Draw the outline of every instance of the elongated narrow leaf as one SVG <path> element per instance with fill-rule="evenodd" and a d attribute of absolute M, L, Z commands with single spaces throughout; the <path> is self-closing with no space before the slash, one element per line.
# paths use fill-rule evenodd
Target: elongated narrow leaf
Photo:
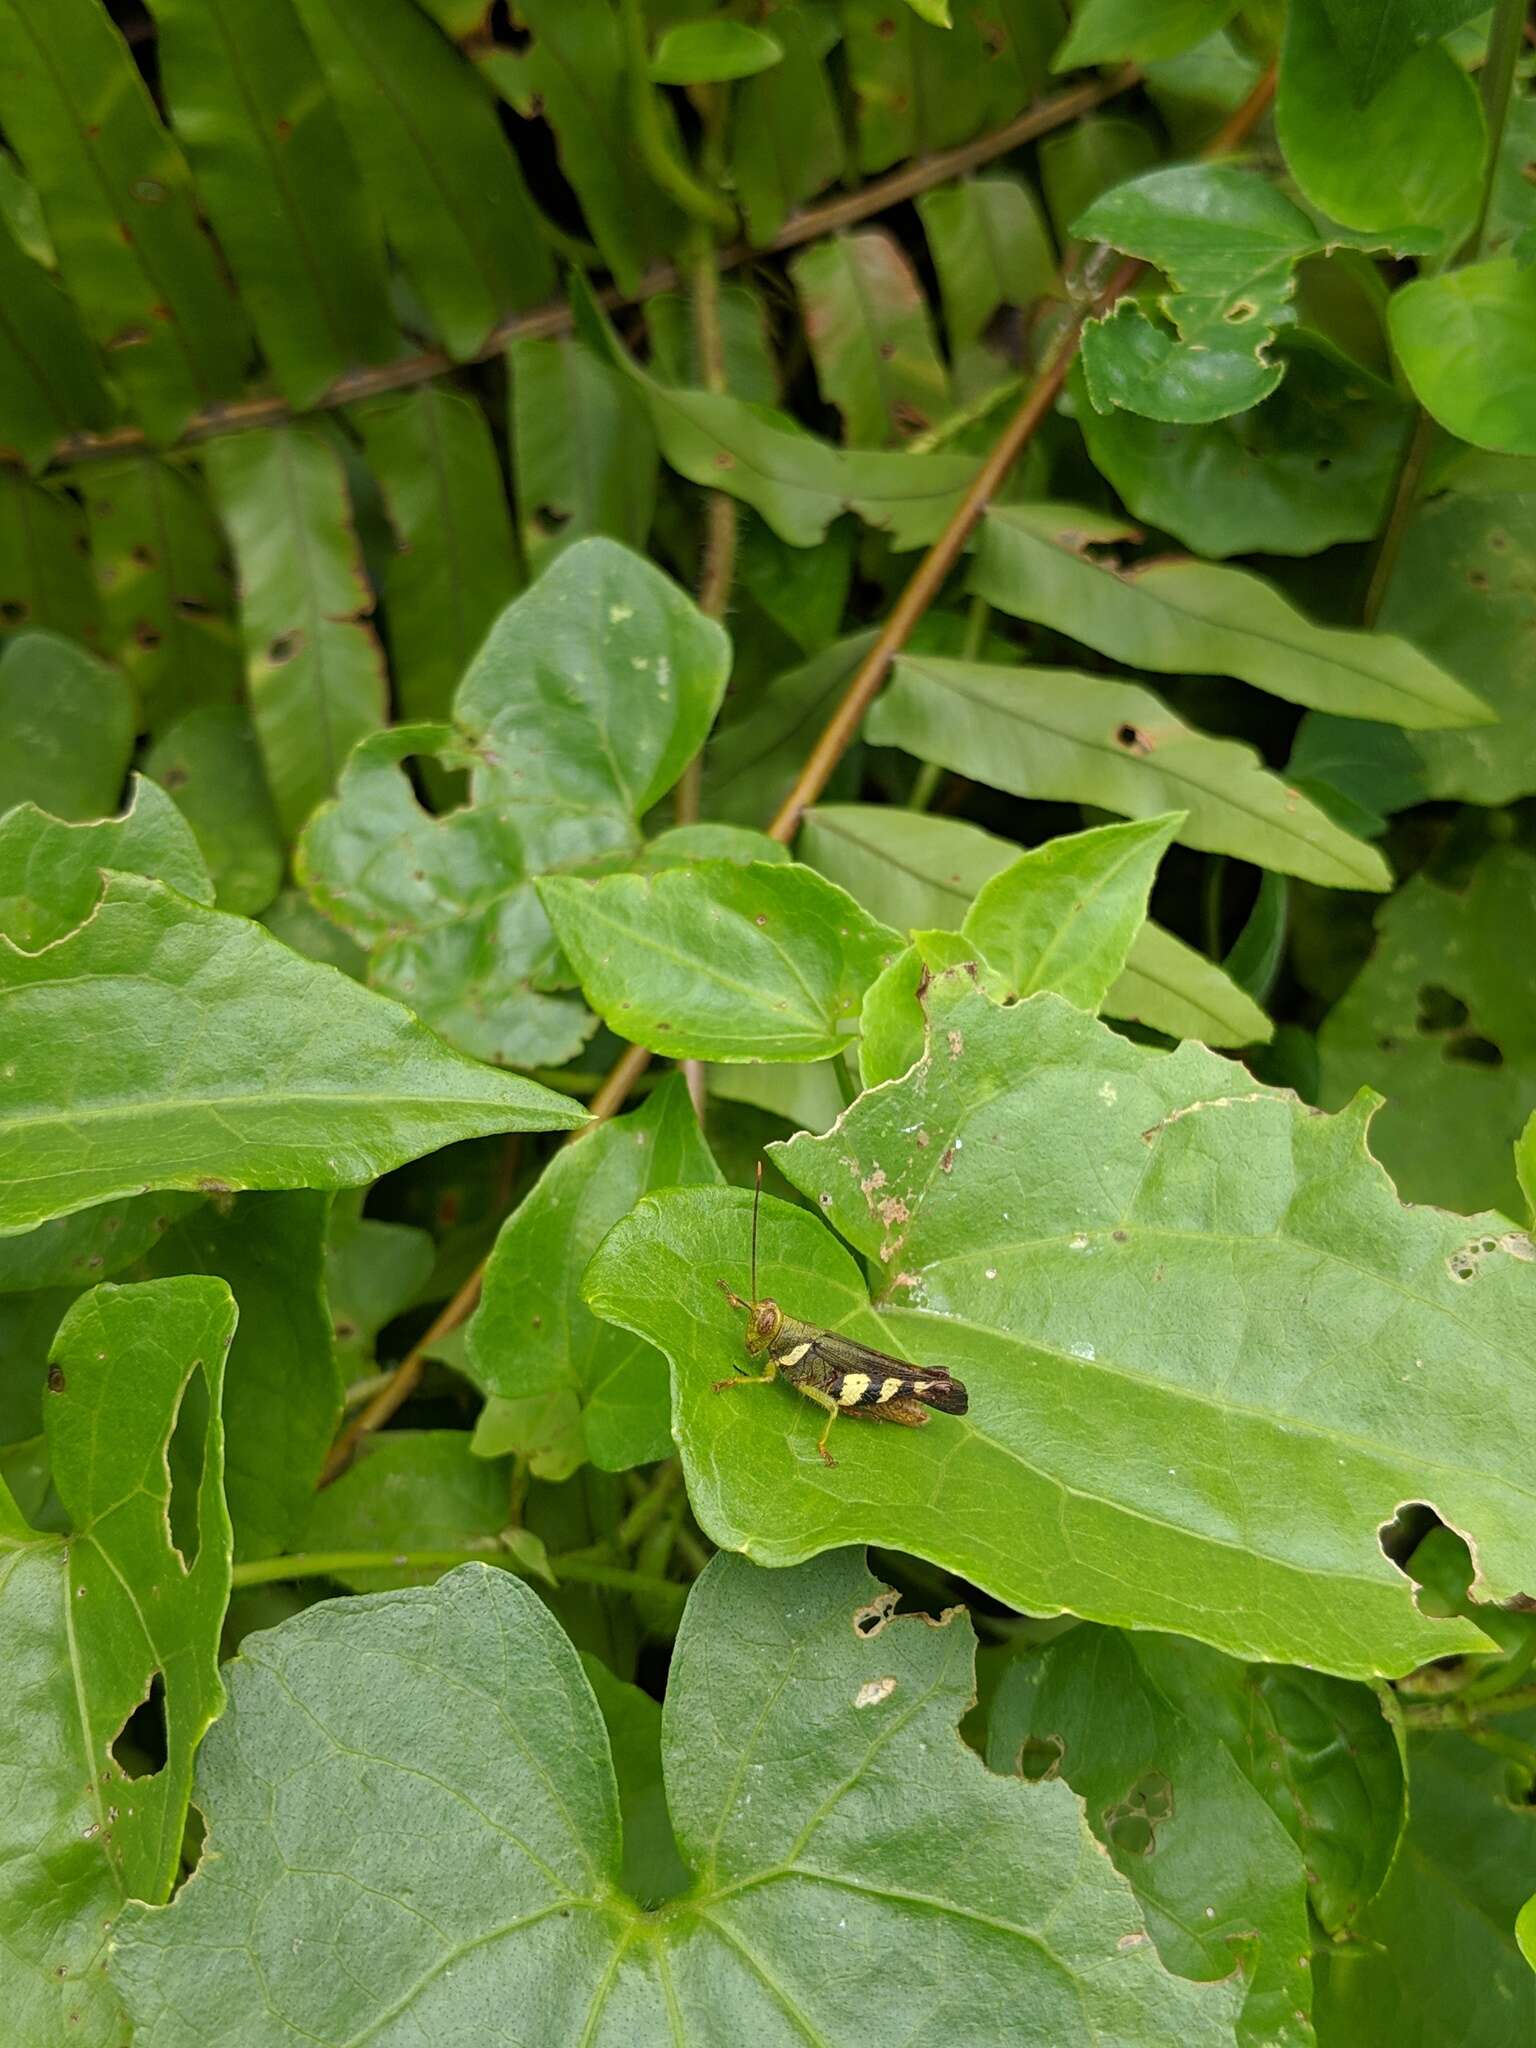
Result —
<path fill-rule="evenodd" d="M 15 1703 L 0 1725 L 0 1762 L 9 1790 L 0 1819 L 0 1916 L 7 1956 L 7 2032 L 27 2048 L 67 2038 L 113 2048 L 125 2038 L 123 2017 L 103 1969 L 108 1937 L 126 1895 L 157 1902 L 168 1896 L 179 1864 L 195 1750 L 224 1701 L 218 1670 L 219 1633 L 229 1589 L 230 1533 L 222 1495 L 223 1442 L 218 1401 L 236 1311 L 225 1286 L 196 1278 L 94 1290 L 71 1310 L 53 1347 L 44 1411 L 52 1475 L 69 1521 L 69 1536 L 39 1534 L 20 1521 L 0 1487 L 0 1636 Z M 126 1724 L 159 1680 L 166 1757 L 159 1768 L 123 1742 Z"/>
<path fill-rule="evenodd" d="M 534 1434 L 515 1446 L 530 1456 L 538 1475 L 560 1480 L 588 1458 L 610 1471 L 665 1457 L 671 1450 L 666 1365 L 654 1348 L 595 1318 L 580 1297 L 581 1275 L 604 1234 L 653 1186 L 721 1184 L 719 1171 L 701 1134 L 683 1080 L 675 1075 L 662 1083 L 639 1109 L 592 1132 L 581 1144 L 560 1149 L 501 1231 L 485 1275 L 480 1306 L 469 1326 L 466 1356 L 469 1374 L 486 1393 L 502 1397 L 529 1416 Z"/>
<path fill-rule="evenodd" d="M 938 352 L 924 296 L 915 271 L 893 236 L 880 228 L 833 236 L 809 246 L 790 265 L 823 398 L 843 415 L 845 440 L 854 447 L 886 447 L 934 424 L 948 406 L 948 378 Z"/>
<path fill-rule="evenodd" d="M 856 667 L 874 641 L 871 632 L 839 639 L 765 685 L 736 717 L 726 715 L 711 739 L 704 770 L 704 801 L 710 815 L 754 825 L 772 813 L 790 789 L 802 763 Z"/>
<path fill-rule="evenodd" d="M 1246 571 L 1188 559 L 1155 560 L 1126 567 L 1090 556 L 1089 549 L 1136 539 L 1135 529 L 1080 507 L 1031 505 L 994 508 L 987 516 L 970 587 L 1012 615 L 1045 624 L 1129 665 L 1158 672 L 1232 675 L 1289 700 L 1325 710 L 1417 728 L 1492 722 L 1493 712 L 1457 679 L 1411 644 L 1388 634 L 1316 626 L 1264 580 Z"/>
<path fill-rule="evenodd" d="M 731 170 L 736 196 L 744 212 L 750 241 L 758 248 L 770 243 L 792 211 L 833 182 L 844 169 L 845 147 L 842 124 L 825 63 L 836 30 L 827 18 L 794 1 L 775 8 L 771 33 L 783 52 L 780 62 L 734 88 L 730 125 Z"/>
<path fill-rule="evenodd" d="M 1089 0 L 1075 12 L 1070 33 L 1054 56 L 1052 69 L 1058 71 L 1123 60 L 1147 63 L 1173 57 L 1221 29 L 1236 10 L 1235 0 L 1167 0 L 1150 14 L 1134 0 Z"/>
<path fill-rule="evenodd" d="M 539 895 L 590 1004 L 611 1028 L 633 1041 L 681 1057 L 716 1060 L 819 1060 L 844 1048 L 865 988 L 900 946 L 897 935 L 867 916 L 853 900 L 804 866 L 713 860 L 649 875 L 613 875 L 597 881 L 549 875 L 538 884 Z"/>
<path fill-rule="evenodd" d="M 661 1735 L 666 1801 L 694 1887 L 657 1922 L 624 1893 L 619 1800 L 604 1723 L 574 1649 L 534 1594 L 506 1573 L 471 1564 L 431 1587 L 323 1606 L 247 1642 L 231 1673 L 231 1708 L 205 1748 L 198 1797 L 209 1816 L 211 1854 L 169 1911 L 134 1912 L 120 1925 L 112 1966 L 138 2030 L 162 2048 L 259 2040 L 278 2024 L 331 2047 L 402 2025 L 434 2040 L 483 2030 L 485 2013 L 536 2011 L 549 2038 L 650 2048 L 747 2039 L 763 2048 L 954 2032 L 959 2008 L 1007 2014 L 1010 2038 L 1030 2048 L 1079 2048 L 1115 2036 L 1153 2048 L 1211 2048 L 1231 2038 L 1237 1986 L 1192 1986 L 1162 1970 L 1125 1885 L 1095 1846 L 1069 1790 L 993 1777 L 954 1737 L 973 1684 L 973 1637 L 964 1616 L 890 1618 L 893 1603 L 851 1553 L 784 1575 L 716 1559 L 694 1589 L 673 1662 Z M 315 1970 L 312 1957 L 359 1950 L 358 1885 L 389 1932 L 387 1947 L 365 1946 L 372 1968 Z M 891 1956 L 922 1953 L 924 1970 L 893 1974 Z M 900 1786 L 906 1824 L 891 1828 L 892 1787 Z M 319 1875 L 284 1883 L 295 1862 Z"/>
<path fill-rule="evenodd" d="M 233 704 L 239 692 L 243 668 L 233 619 L 234 591 L 224 538 L 198 477 L 184 468 L 143 456 L 94 466 L 84 473 L 85 501 L 93 564 L 101 596 L 104 650 L 125 670 L 137 695 L 140 727 L 155 734 L 196 704 Z"/>
<path fill-rule="evenodd" d="M 398 349 L 377 218 L 366 196 L 325 80 L 291 0 L 154 0 L 160 73 L 173 124 L 186 146 L 199 187 L 280 387 L 295 406 L 309 405 L 338 375 L 362 363 L 384 361 Z"/>
<path fill-rule="evenodd" d="M 808 813 L 798 842 L 802 856 L 886 922 L 900 929 L 959 930 L 978 890 L 1019 858 L 1021 848 L 962 821 L 871 805 L 821 805 Z M 1143 920 L 1132 938 L 1128 961 L 1102 1002 L 1105 1014 L 1144 1023 L 1175 1038 L 1195 1038 L 1215 1046 L 1247 1045 L 1270 1038 L 1274 1027 L 1261 1009 L 1216 965 L 1150 920 Z"/>
<path fill-rule="evenodd" d="M 248 329 L 204 231 L 186 163 L 159 119 L 131 54 L 100 0 L 5 0 L 0 19 L 7 60 L 0 70 L 0 120 L 39 193 L 64 282 L 148 434 L 158 440 L 174 439 L 195 407 L 227 397 L 237 388 L 249 349 Z"/>
<path fill-rule="evenodd" d="M 1536 272 L 1508 256 L 1413 281 L 1392 297 L 1389 314 L 1393 341 L 1405 374 L 1424 407 L 1448 430 L 1478 446 L 1523 455 L 1536 454 L 1536 367 L 1531 360 L 1530 335 L 1536 312 Z"/>
<path fill-rule="evenodd" d="M 101 871 L 108 868 L 163 880 L 189 899 L 205 904 L 213 902 L 213 886 L 191 830 L 168 795 L 155 783 L 135 774 L 130 780 L 129 800 L 123 814 L 82 823 L 64 822 L 27 802 L 0 815 L 0 934 L 17 947 L 33 953 L 69 933 L 89 916 L 101 893 Z"/>
<path fill-rule="evenodd" d="M 83 327 L 80 314 L 48 270 L 23 248 L 8 221 L 0 225 L 0 445 L 9 459 L 39 469 L 62 438 L 81 428 L 100 430 L 110 422 L 114 408 L 101 376 L 96 353 Z"/>
<path fill-rule="evenodd" d="M 252 916 L 266 909 L 280 889 L 285 869 L 285 847 L 251 718 L 236 705 L 209 705 L 193 711 L 170 726 L 144 757 L 145 772 L 170 792 L 178 809 L 189 823 L 213 881 L 218 908 Z"/>
<path fill-rule="evenodd" d="M 0 626 L 9 633 L 29 624 L 99 649 L 101 642 L 98 595 L 89 567 L 84 521 L 77 504 L 68 494 L 29 482 L 15 468 L 0 468 Z"/>
<path fill-rule="evenodd" d="M 968 179 L 930 190 L 916 202 L 938 276 L 951 355 L 977 344 L 996 313 L 1005 305 L 1025 310 L 1055 287 L 1057 257 L 1037 199 L 1025 184 L 1009 177 Z"/>
<path fill-rule="evenodd" d="M 997 8 L 969 0 L 953 0 L 950 23 L 929 0 L 918 10 L 877 0 L 847 0 L 842 9 L 847 67 L 855 101 L 861 169 L 875 173 L 908 156 L 921 156 L 962 141 L 988 127 L 1000 126 L 1046 90 L 1046 56 L 1060 33 L 1060 14 L 1054 7 Z"/>
<path fill-rule="evenodd" d="M 908 1077 L 862 1096 L 826 1138 L 797 1137 L 773 1155 L 885 1279 L 879 1313 L 869 1309 L 861 1271 L 811 1213 L 763 1204 L 759 1288 L 791 1314 L 964 1380 L 970 1414 L 935 1417 L 922 1433 L 839 1425 L 832 1473 L 814 1450 L 825 1418 L 783 1386 L 712 1394 L 743 1333 L 713 1281 L 743 1291 L 749 1199 L 693 1189 L 649 1195 L 605 1241 L 587 1275 L 593 1308 L 665 1349 L 673 1365 L 674 1421 L 695 1512 L 714 1540 L 781 1564 L 845 1540 L 886 1541 L 945 1565 L 1033 1615 L 1069 1610 L 1126 1626 L 1177 1628 L 1240 1656 L 1305 1662 L 1348 1676 L 1397 1671 L 1475 1639 L 1465 1623 L 1425 1616 L 1376 1536 L 1399 1500 L 1424 1500 L 1475 1537 L 1487 1596 L 1498 1600 L 1532 1574 L 1517 1447 L 1525 1426 L 1506 1368 L 1536 1284 L 1529 1244 L 1506 1226 L 1402 1207 L 1363 1147 L 1368 1104 L 1328 1119 L 1255 1084 L 1246 1070 L 1194 1045 L 1166 1055 L 1134 1046 L 1051 994 L 998 1008 L 962 972 L 932 985 L 930 1051 Z"/>
<path fill-rule="evenodd" d="M 564 339 L 515 341 L 506 352 L 512 399 L 510 447 L 520 540 L 531 571 L 536 571 L 560 549 L 588 536 L 603 535 L 643 549 L 649 534 L 656 501 L 659 460 L 655 432 L 641 394 L 614 367 L 577 341 Z"/>
<path fill-rule="evenodd" d="M 496 1073 L 452 1052 L 401 1008 L 290 952 L 258 926 L 190 903 L 160 883 L 121 874 L 110 878 L 100 905 L 77 931 L 33 955 L 0 941 L 0 1062 L 14 1072 L 0 1115 L 0 1230 L 16 1231 L 97 1202 L 159 1186 L 207 1190 L 354 1186 L 452 1140 L 502 1129 L 567 1129 L 583 1118 L 566 1100 L 528 1081 Z M 103 1043 L 117 1049 L 109 1070 L 99 1062 Z"/>
<path fill-rule="evenodd" d="M 26 632 L 11 640 L 0 660 L 0 815 L 29 798 L 56 817 L 72 820 L 97 818 L 116 809 L 132 746 L 135 721 L 131 693 L 120 674 L 75 644 L 49 632 Z"/>
<path fill-rule="evenodd" d="M 298 13 L 335 100 L 353 155 L 361 168 L 385 228 L 451 357 L 472 356 L 497 320 L 511 310 L 536 304 L 554 291 L 555 268 L 516 157 L 501 130 L 487 84 L 427 20 L 412 0 L 296 0 Z"/>
<path fill-rule="evenodd" d="M 0 1294 L 32 1296 L 39 1307 L 45 1298 L 58 1304 L 56 1322 L 70 1301 L 82 1291 L 135 1265 L 183 1215 L 200 1204 L 202 1197 L 164 1191 L 102 1204 L 40 1226 L 21 1235 L 0 1238 Z"/>
<path fill-rule="evenodd" d="M 402 716 L 412 720 L 446 718 L 455 689 L 495 619 L 516 592 L 520 581 L 508 507 L 488 423 L 475 401 L 430 383 L 413 392 L 373 400 L 355 410 L 371 469 L 380 487 L 398 548 L 389 561 L 383 593 L 396 698 Z"/>
<path fill-rule="evenodd" d="M 1380 854 L 1333 823 L 1320 809 L 1261 765 L 1253 749 L 1200 734 L 1178 720 L 1161 701 L 1136 685 L 1079 672 L 907 657 L 898 663 L 894 682 L 876 703 L 865 728 L 871 741 L 897 746 L 1020 796 L 1083 802 L 1142 818 L 1178 807 L 1188 814 L 1178 836 L 1184 844 L 1225 852 L 1331 886 L 1383 890 L 1391 876 Z"/>
<path fill-rule="evenodd" d="M 571 1058 L 595 1027 L 575 1001 L 531 879 L 545 868 L 637 853 L 640 816 L 670 788 L 707 733 L 725 686 L 730 651 L 724 632 L 652 565 L 609 541 L 589 540 L 566 552 L 502 615 L 456 696 L 456 726 L 397 728 L 370 739 L 349 762 L 337 802 L 318 813 L 300 844 L 298 868 L 319 909 L 375 949 L 369 973 L 468 1050 L 506 1064 L 555 1064 Z M 438 819 L 422 809 L 399 764 L 421 753 L 471 771 L 471 802 Z"/>
<path fill-rule="evenodd" d="M 240 579 L 241 615 L 251 710 L 281 823 L 290 835 L 333 788 L 350 747 L 388 717 L 381 654 L 368 619 L 372 604 L 350 519 L 341 459 L 319 430 L 294 425 L 233 436 L 212 444 L 204 460 L 233 545 Z"/>

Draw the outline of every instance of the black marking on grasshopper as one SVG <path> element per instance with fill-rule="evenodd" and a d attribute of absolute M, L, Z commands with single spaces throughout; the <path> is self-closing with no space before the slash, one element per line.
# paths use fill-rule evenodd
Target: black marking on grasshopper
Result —
<path fill-rule="evenodd" d="M 968 1412 L 968 1395 L 964 1384 L 939 1367 L 915 1367 L 845 1336 L 787 1316 L 775 1301 L 757 1297 L 757 1223 L 763 1170 L 759 1161 L 754 1199 L 751 1244 L 751 1300 L 742 1300 L 722 1279 L 717 1282 L 732 1307 L 748 1314 L 745 1344 L 749 1358 L 767 1357 L 763 1372 L 713 1383 L 715 1393 L 734 1387 L 765 1385 L 782 1375 L 801 1393 L 825 1409 L 829 1417 L 816 1447 L 824 1464 L 836 1465 L 826 1446 L 832 1423 L 844 1412 L 910 1427 L 923 1427 L 928 1421 L 927 1409 L 958 1415 Z"/>

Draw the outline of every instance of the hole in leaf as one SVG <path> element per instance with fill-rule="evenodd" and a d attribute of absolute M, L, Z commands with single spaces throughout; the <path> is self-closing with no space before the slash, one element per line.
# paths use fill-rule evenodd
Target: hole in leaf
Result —
<path fill-rule="evenodd" d="M 1439 985 L 1427 984 L 1420 989 L 1418 999 L 1417 1029 L 1422 1033 L 1429 1034 L 1460 1028 L 1468 1022 L 1469 1013 L 1466 1004 L 1450 991 Z"/>
<path fill-rule="evenodd" d="M 1155 1851 L 1155 1830 L 1150 1821 L 1143 1815 L 1132 1813 L 1114 1813 L 1105 1815 L 1105 1829 L 1112 1848 L 1122 1854 L 1148 1856 Z"/>
<path fill-rule="evenodd" d="M 1449 1040 L 1444 1047 L 1444 1056 L 1447 1060 L 1492 1068 L 1503 1066 L 1503 1055 L 1499 1047 L 1487 1038 L 1474 1033 L 1461 1033 Z"/>
<path fill-rule="evenodd" d="M 1254 317 L 1258 309 L 1254 302 L 1246 300 L 1238 300 L 1225 310 L 1223 317 L 1229 324 L 1243 324 Z"/>
<path fill-rule="evenodd" d="M 1445 1527 L 1434 1509 L 1424 1502 L 1411 1501 L 1400 1503 L 1391 1519 L 1378 1526 L 1378 1539 L 1381 1549 L 1390 1562 L 1406 1572 L 1413 1554 L 1431 1532 Z"/>
<path fill-rule="evenodd" d="M 200 1542 L 198 1499 L 203 1476 L 209 1413 L 208 1385 L 200 1360 L 184 1385 L 166 1450 L 166 1463 L 169 1482 L 167 1517 L 169 1537 L 186 1572 L 196 1563 Z"/>
<path fill-rule="evenodd" d="M 1058 1775 L 1065 1756 L 1065 1742 L 1059 1735 L 1052 1734 L 1048 1736 L 1028 1736 L 1021 1744 L 1015 1764 L 1016 1773 L 1030 1782 L 1040 1782 Z"/>
<path fill-rule="evenodd" d="M 303 633 L 296 630 L 276 636 L 270 643 L 266 651 L 266 659 L 271 666 L 279 666 L 291 659 L 302 643 Z"/>
<path fill-rule="evenodd" d="M 144 1697 L 128 1716 L 109 1747 L 109 1754 L 118 1774 L 125 1780 L 132 1781 L 151 1777 L 164 1767 L 168 1754 L 164 1674 L 158 1668 L 152 1675 Z"/>

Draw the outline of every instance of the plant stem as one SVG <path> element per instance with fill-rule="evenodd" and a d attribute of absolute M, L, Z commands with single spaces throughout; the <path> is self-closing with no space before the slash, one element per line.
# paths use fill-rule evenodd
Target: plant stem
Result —
<path fill-rule="evenodd" d="M 236 1563 L 230 1576 L 233 1589 L 371 1570 L 427 1570 L 480 1562 L 516 1572 L 515 1559 L 491 1549 L 445 1548 L 399 1552 L 381 1551 L 343 1551 L 303 1553 Z M 577 1556 L 549 1558 L 549 1568 L 557 1581 L 650 1595 L 682 1603 L 687 1589 L 668 1579 Z"/>
<path fill-rule="evenodd" d="M 714 394 L 726 393 L 727 383 L 719 308 L 719 273 L 715 247 L 707 231 L 698 230 L 693 238 L 692 307 L 696 355 L 702 388 Z M 725 616 L 734 575 L 738 527 L 736 500 L 724 491 L 708 491 L 705 498 L 705 531 L 697 595 L 699 610 L 717 622 Z M 691 759 L 677 785 L 674 799 L 677 824 L 695 823 L 699 815 L 702 771 L 702 750 Z"/>
<path fill-rule="evenodd" d="M 648 1531 L 661 1513 L 681 1482 L 682 1474 L 680 1461 L 673 1457 L 660 1467 L 654 1479 L 619 1524 L 615 1534 L 615 1541 L 624 1550 L 631 1550 Z"/>
<path fill-rule="evenodd" d="M 1470 1732 L 1489 1716 L 1515 1713 L 1536 1706 L 1536 1683 L 1517 1687 L 1477 1701 L 1466 1701 L 1458 1694 L 1432 1701 L 1404 1703 L 1401 1710 L 1405 1724 L 1411 1729 L 1426 1731 L 1449 1728 Z"/>
<path fill-rule="evenodd" d="M 1457 262 L 1468 262 L 1481 252 L 1506 125 L 1526 18 L 1526 0 L 1495 0 L 1489 42 L 1479 85 L 1487 131 L 1487 154 L 1478 210 L 1473 227 L 1458 252 Z"/>
<path fill-rule="evenodd" d="M 667 193 L 691 220 L 728 234 L 737 230 L 736 211 L 722 195 L 704 184 L 676 154 L 663 114 L 664 102 L 649 77 L 645 21 L 640 0 L 622 0 L 626 40 L 627 78 L 634 135 L 643 164 L 656 184 Z"/>
<path fill-rule="evenodd" d="M 1420 407 L 1398 474 L 1391 509 L 1379 544 L 1362 608 L 1362 622 L 1368 627 L 1374 625 L 1388 591 L 1414 509 L 1422 487 L 1427 460 L 1436 432 L 1435 421 Z"/>
<path fill-rule="evenodd" d="M 1091 80 L 1041 101 L 1012 121 L 957 148 L 927 156 L 883 178 L 793 215 L 763 249 L 738 241 L 721 253 L 722 267 L 735 267 L 795 248 L 836 229 L 870 218 L 1060 127 L 1131 89 L 1141 80 L 1140 68 L 1129 64 L 1108 78 Z M 430 350 L 339 377 L 305 412 L 341 407 L 384 392 L 410 387 L 450 374 L 461 364 L 440 350 Z M 261 396 L 209 407 L 194 416 L 173 446 L 186 445 L 259 426 L 281 424 L 298 416 L 298 410 L 279 397 Z M 560 337 L 573 327 L 569 302 L 563 298 L 503 318 L 463 364 L 495 360 L 513 340 Z M 51 466 L 107 459 L 150 446 L 143 429 L 127 426 L 102 433 L 79 433 L 61 438 L 50 458 Z M 599 294 L 600 303 L 611 312 L 675 289 L 680 281 L 677 265 L 663 262 L 645 273 L 631 294 L 609 287 Z"/>
<path fill-rule="evenodd" d="M 943 771 L 940 764 L 929 761 L 920 762 L 907 803 L 907 808 L 915 812 L 926 811 L 936 793 Z"/>

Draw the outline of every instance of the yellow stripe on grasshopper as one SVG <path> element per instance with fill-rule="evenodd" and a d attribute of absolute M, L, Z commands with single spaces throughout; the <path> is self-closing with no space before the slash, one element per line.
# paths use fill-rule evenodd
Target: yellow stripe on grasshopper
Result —
<path fill-rule="evenodd" d="M 844 1376 L 837 1390 L 836 1398 L 839 1405 L 849 1407 L 857 1405 L 861 1400 L 870 1384 L 870 1375 L 854 1372 Z"/>

